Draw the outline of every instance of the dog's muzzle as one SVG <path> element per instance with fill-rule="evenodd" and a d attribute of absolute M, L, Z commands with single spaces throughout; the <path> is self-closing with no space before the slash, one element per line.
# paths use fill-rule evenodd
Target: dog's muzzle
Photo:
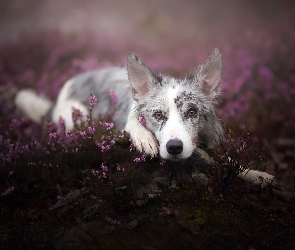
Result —
<path fill-rule="evenodd" d="M 183 142 L 181 140 L 177 139 L 172 139 L 168 141 L 166 145 L 167 152 L 172 155 L 177 155 L 182 153 L 183 149 Z"/>

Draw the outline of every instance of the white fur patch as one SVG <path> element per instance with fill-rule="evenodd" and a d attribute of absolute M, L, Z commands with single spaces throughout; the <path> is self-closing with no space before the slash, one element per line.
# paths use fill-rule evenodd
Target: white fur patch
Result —
<path fill-rule="evenodd" d="M 60 118 L 64 119 L 66 130 L 72 130 L 74 127 L 74 123 L 72 119 L 72 115 L 73 109 L 74 108 L 78 110 L 83 114 L 83 118 L 86 118 L 86 116 L 89 112 L 87 107 L 79 102 L 78 101 L 74 101 L 70 100 L 72 101 L 66 101 L 62 102 L 58 105 L 56 105 L 53 111 L 52 118 L 52 119 L 54 123 L 58 123 Z"/>
<path fill-rule="evenodd" d="M 239 172 L 239 177 L 243 179 L 248 182 L 252 183 L 256 185 L 261 185 L 261 187 L 265 187 L 270 184 L 273 183 L 275 184 L 276 183 L 275 178 L 274 176 L 267 173 L 256 170 L 250 170 L 248 169 L 244 171 L 240 173 Z"/>
<path fill-rule="evenodd" d="M 40 124 L 42 120 L 42 119 L 48 112 L 52 105 L 52 102 L 44 98 L 39 96 L 34 92 L 33 91 L 28 89 L 25 89 L 18 92 L 15 99 L 15 105 L 23 112 L 32 120 Z"/>
<path fill-rule="evenodd" d="M 185 159 L 191 156 L 191 155 L 194 150 L 194 146 L 192 142 L 191 138 L 186 129 L 182 121 L 181 115 L 180 115 L 174 100 L 177 96 L 179 92 L 179 86 L 173 88 L 169 88 L 167 92 L 165 97 L 168 109 L 168 119 L 162 130 L 156 132 L 156 136 L 159 141 L 160 147 L 159 149 L 161 158 L 175 160 Z M 172 155 L 168 153 L 166 146 L 167 142 L 172 139 L 178 139 L 183 142 L 183 150 L 181 154 L 177 155 Z"/>
<path fill-rule="evenodd" d="M 128 116 L 127 122 L 125 127 L 125 131 L 129 133 L 133 144 L 139 152 L 143 152 L 146 154 L 152 156 L 150 157 L 155 157 L 158 153 L 158 143 L 154 135 L 147 129 L 143 126 L 141 124 L 138 119 L 138 112 L 135 108 L 134 110 L 135 105 L 133 103 L 133 105 L 130 112 Z"/>
<path fill-rule="evenodd" d="M 74 128 L 74 124 L 72 118 L 72 116 L 73 108 L 78 109 L 83 114 L 84 119 L 89 112 L 88 107 L 85 106 L 85 105 L 78 101 L 74 100 L 69 100 L 68 97 L 69 89 L 72 83 L 73 83 L 70 79 L 64 86 L 61 90 L 57 100 L 57 102 L 52 114 L 52 118 L 53 122 L 58 123 L 59 119 L 62 118 L 65 122 L 66 131 L 67 130 L 71 130 Z"/>

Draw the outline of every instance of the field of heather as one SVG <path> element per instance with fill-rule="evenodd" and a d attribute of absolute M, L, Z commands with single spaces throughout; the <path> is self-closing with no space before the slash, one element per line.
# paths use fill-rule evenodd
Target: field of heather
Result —
<path fill-rule="evenodd" d="M 69 1 L 29 1 L 13 0 L 0 3 L 0 238 L 1 249 L 230 249 L 295 249 L 295 219 L 294 185 L 295 175 L 295 34 L 293 16 L 295 4 L 290 1 L 195 1 L 109 1 L 105 0 Z M 17 90 L 29 87 L 54 101 L 66 80 L 77 74 L 88 70 L 115 65 L 125 66 L 128 51 L 135 52 L 152 70 L 180 78 L 194 72 L 206 59 L 217 46 L 221 49 L 223 63 L 222 96 L 217 105 L 216 111 L 225 128 L 225 137 L 220 146 L 209 153 L 217 163 L 205 171 L 208 181 L 198 178 L 194 174 L 180 178 L 182 170 L 198 168 L 198 159 L 193 159 L 177 164 L 166 162 L 159 158 L 151 159 L 136 152 L 129 140 L 128 134 L 116 130 L 110 118 L 101 119 L 94 126 L 95 117 L 89 116 L 86 122 L 76 124 L 75 131 L 65 131 L 63 121 L 58 124 L 48 123 L 42 127 L 29 120 L 14 106 L 13 99 Z M 236 178 L 238 171 L 248 167 L 264 171 L 276 176 L 277 181 L 266 187 L 248 184 Z M 90 109 L 100 100 L 98 96 L 89 98 Z M 74 113 L 73 120 L 79 120 L 79 113 Z M 114 92 L 112 96 L 115 108 L 116 100 Z M 174 176 L 178 183 L 170 183 Z"/>

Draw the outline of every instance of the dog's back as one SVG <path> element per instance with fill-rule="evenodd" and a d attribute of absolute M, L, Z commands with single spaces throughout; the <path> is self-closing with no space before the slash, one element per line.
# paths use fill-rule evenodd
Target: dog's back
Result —
<path fill-rule="evenodd" d="M 122 130 L 124 129 L 129 111 L 132 98 L 131 95 L 131 88 L 129 83 L 126 68 L 111 67 L 99 70 L 91 71 L 81 74 L 69 80 L 60 91 L 55 108 L 54 108 L 52 117 L 54 122 L 57 122 L 61 116 L 65 120 L 67 129 L 73 129 L 72 114 L 73 108 L 78 109 L 85 115 L 89 113 L 88 106 L 88 99 L 90 94 L 92 94 L 98 98 L 98 105 L 93 108 L 92 114 L 94 118 L 98 118 L 100 116 L 108 116 L 112 108 L 116 110 L 113 119 L 118 130 Z M 112 95 L 115 95 L 115 101 Z"/>
<path fill-rule="evenodd" d="M 88 103 L 89 94 L 92 94 L 98 98 L 98 105 L 92 109 L 93 118 L 97 118 L 100 116 L 108 116 L 111 109 L 115 109 L 116 111 L 113 115 L 113 121 L 115 122 L 117 130 L 124 130 L 132 99 L 131 92 L 131 88 L 128 79 L 126 68 L 114 67 L 110 67 L 97 70 L 90 71 L 78 75 L 67 81 L 60 91 L 55 105 L 53 106 L 52 102 L 45 98 L 37 95 L 34 91 L 26 89 L 19 91 L 15 100 L 16 106 L 22 111 L 32 120 L 40 124 L 42 122 L 42 118 L 52 109 L 52 113 L 50 118 L 53 122 L 58 123 L 59 119 L 63 117 L 67 129 L 72 131 L 73 127 L 72 115 L 73 109 L 78 109 L 82 113 L 84 117 L 89 114 Z M 114 95 L 116 100 L 114 102 Z"/>

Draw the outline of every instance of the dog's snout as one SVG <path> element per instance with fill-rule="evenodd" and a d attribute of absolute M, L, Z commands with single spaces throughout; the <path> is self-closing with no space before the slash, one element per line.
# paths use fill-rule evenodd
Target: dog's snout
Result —
<path fill-rule="evenodd" d="M 181 140 L 177 139 L 172 139 L 168 141 L 166 145 L 167 152 L 172 155 L 177 155 L 181 153 L 182 153 L 183 149 L 183 142 Z"/>

